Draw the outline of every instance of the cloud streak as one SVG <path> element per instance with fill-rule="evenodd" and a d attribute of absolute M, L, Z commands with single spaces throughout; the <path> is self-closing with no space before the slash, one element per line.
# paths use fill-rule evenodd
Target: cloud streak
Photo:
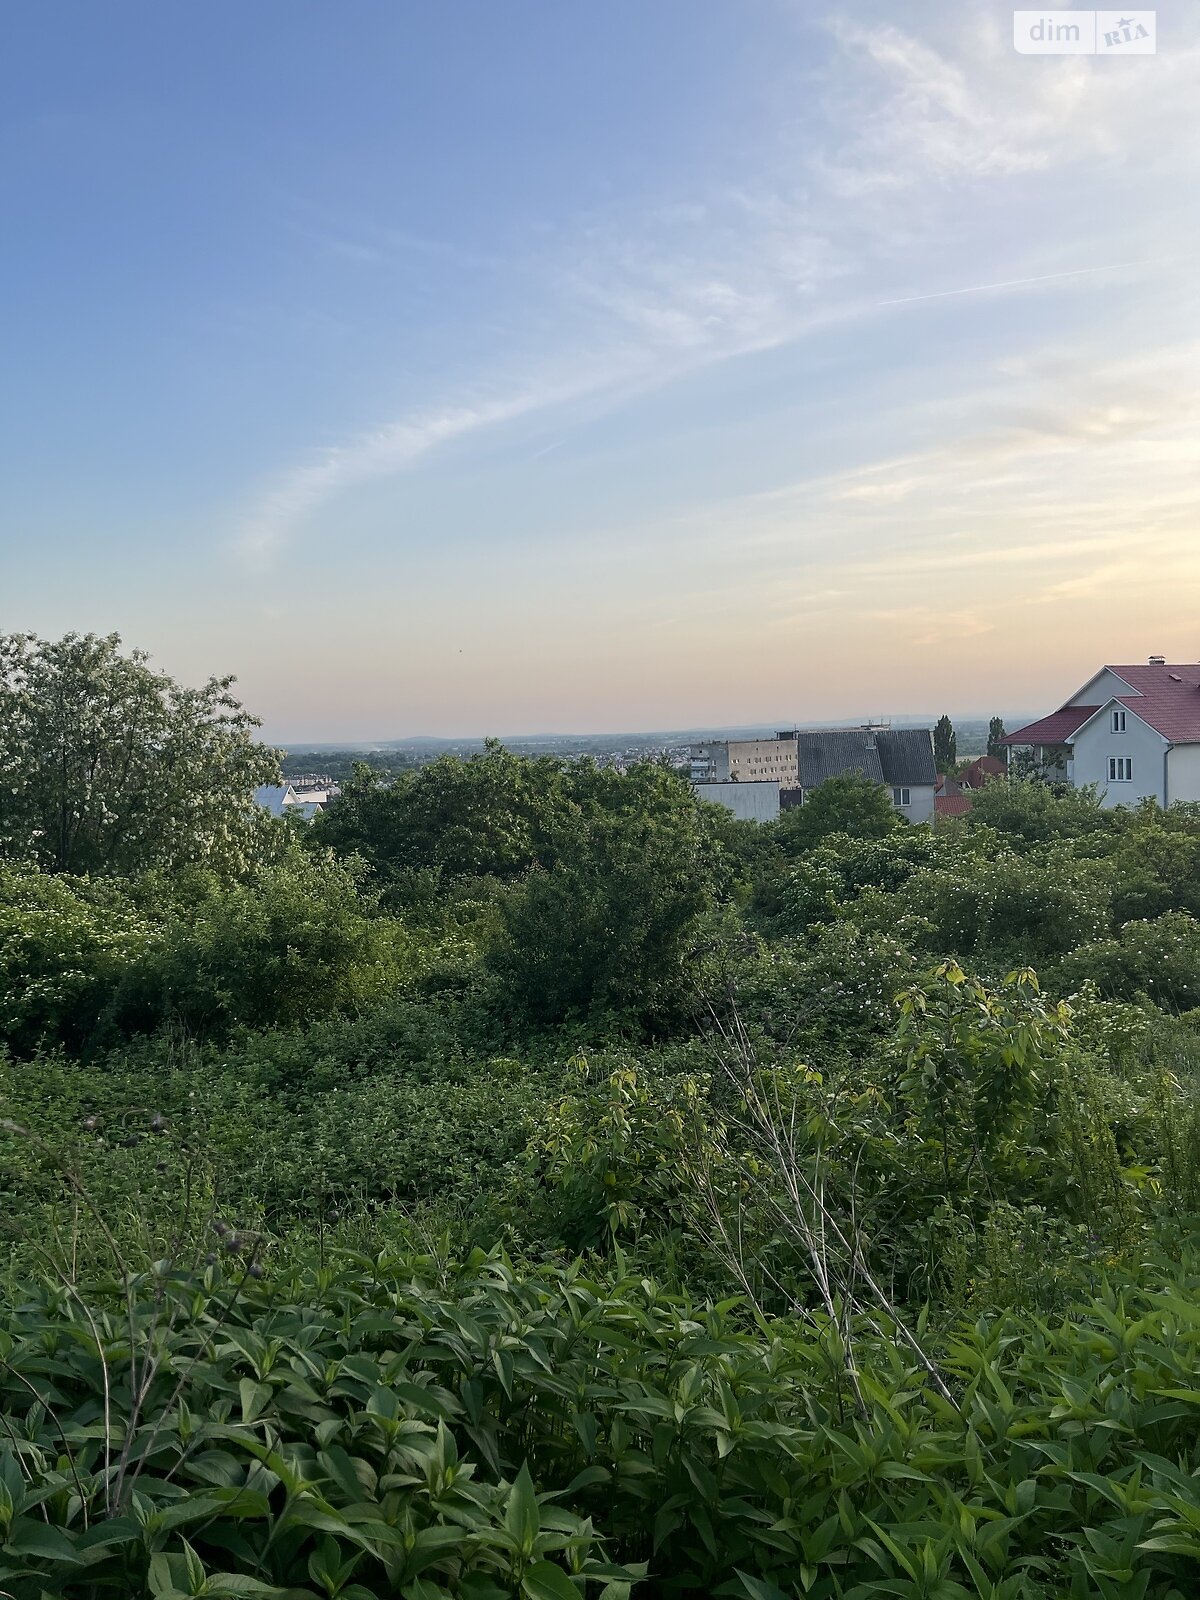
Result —
<path fill-rule="evenodd" d="M 1063 280 L 1121 271 L 1132 271 L 1163 264 L 1159 261 L 1136 261 L 1078 268 L 1026 277 L 941 290 L 877 301 L 876 305 L 881 308 L 899 306 L 939 299 L 1032 286 Z"/>
<path fill-rule="evenodd" d="M 542 388 L 528 388 L 509 395 L 403 418 L 343 444 L 317 453 L 312 460 L 293 469 L 261 497 L 239 532 L 235 548 L 250 565 L 266 565 L 303 521 L 326 502 L 344 491 L 407 468 L 439 447 L 484 429 L 494 428 L 588 393 L 588 385 L 566 383 Z"/>
<path fill-rule="evenodd" d="M 661 198 L 639 211 L 579 216 L 550 259 L 528 263 L 527 298 L 546 300 L 531 319 L 525 376 L 497 375 L 474 393 L 423 405 L 343 443 L 315 450 L 279 475 L 250 506 L 233 545 L 246 564 L 264 569 L 329 502 L 360 485 L 406 471 L 448 445 L 589 399 L 608 405 L 727 360 L 779 348 L 812 332 L 907 306 L 1024 289 L 1049 290 L 1161 265 L 1163 257 L 1041 270 L 1037 246 L 1014 238 L 1002 264 L 1031 270 L 914 293 L 879 295 L 882 285 L 978 268 L 971 252 L 930 250 L 930 241 L 951 226 L 967 194 L 989 195 L 991 185 L 1113 152 L 1126 160 L 1161 127 L 1161 100 L 1184 107 L 1197 82 L 1195 50 L 1180 50 L 1148 97 L 1145 78 L 1097 75 L 1092 63 L 1064 60 L 1053 73 L 1037 72 L 1002 43 L 989 13 L 970 10 L 936 32 L 939 48 L 900 28 L 837 20 L 831 28 L 833 50 L 821 83 L 828 138 L 802 143 L 755 184 Z M 843 491 L 866 505 L 902 503 L 911 488 L 866 480 Z M 1078 254 L 1095 249 L 1095 239 L 1083 238 Z"/>

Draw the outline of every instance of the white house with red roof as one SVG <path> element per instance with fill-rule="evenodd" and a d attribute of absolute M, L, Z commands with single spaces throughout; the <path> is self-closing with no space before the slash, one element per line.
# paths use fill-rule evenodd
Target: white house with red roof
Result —
<path fill-rule="evenodd" d="M 1178 801 L 1200 802 L 1200 664 L 1171 665 L 1162 657 L 1151 657 L 1146 665 L 1106 665 L 1058 710 L 1006 736 L 1010 754 L 1014 747 L 1030 748 L 1045 777 L 1079 787 L 1095 785 L 1104 806 L 1133 805 L 1148 797 L 1165 806 Z"/>

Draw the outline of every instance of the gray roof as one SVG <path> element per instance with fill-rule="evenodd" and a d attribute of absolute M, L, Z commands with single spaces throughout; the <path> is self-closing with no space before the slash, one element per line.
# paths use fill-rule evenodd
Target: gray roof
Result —
<path fill-rule="evenodd" d="M 911 786 L 934 785 L 937 777 L 930 730 L 915 728 L 892 730 L 827 730 L 799 731 L 796 735 L 800 787 L 810 789 L 832 777 L 859 774 L 881 784 Z"/>
<path fill-rule="evenodd" d="M 873 747 L 876 741 L 860 730 L 818 730 L 809 732 L 801 731 L 797 733 L 797 754 L 800 786 L 805 789 L 813 788 L 830 778 L 855 773 L 881 783 L 884 779 L 878 751 Z"/>
<path fill-rule="evenodd" d="M 258 786 L 253 794 L 255 802 L 267 809 L 273 816 L 282 816 L 284 807 L 287 803 L 291 790 L 291 784 Z"/>
<path fill-rule="evenodd" d="M 931 732 L 926 728 L 907 728 L 883 731 L 876 735 L 884 782 L 890 785 L 921 786 L 936 785 L 937 775 Z"/>

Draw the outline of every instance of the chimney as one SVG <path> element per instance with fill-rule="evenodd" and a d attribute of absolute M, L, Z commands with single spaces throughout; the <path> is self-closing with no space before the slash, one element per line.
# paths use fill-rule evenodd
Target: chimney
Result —
<path fill-rule="evenodd" d="M 1150 665 L 1155 665 L 1162 666 L 1166 664 L 1166 657 L 1162 655 L 1151 655 L 1148 659 Z"/>

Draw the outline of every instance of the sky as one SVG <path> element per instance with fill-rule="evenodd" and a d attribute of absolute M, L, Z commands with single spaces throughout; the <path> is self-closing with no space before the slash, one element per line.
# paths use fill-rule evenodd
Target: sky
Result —
<path fill-rule="evenodd" d="M 9 1 L 0 24 L 0 630 L 117 632 L 186 682 L 229 671 L 273 741 L 673 728 L 916 714 L 1041 711 L 1060 703 L 1103 662 L 1200 658 L 1200 7 L 1182 0 L 1157 8 L 1158 54 L 1127 59 L 1017 54 L 1010 10 L 988 2 L 814 5 L 811 0 L 441 0 Z"/>

